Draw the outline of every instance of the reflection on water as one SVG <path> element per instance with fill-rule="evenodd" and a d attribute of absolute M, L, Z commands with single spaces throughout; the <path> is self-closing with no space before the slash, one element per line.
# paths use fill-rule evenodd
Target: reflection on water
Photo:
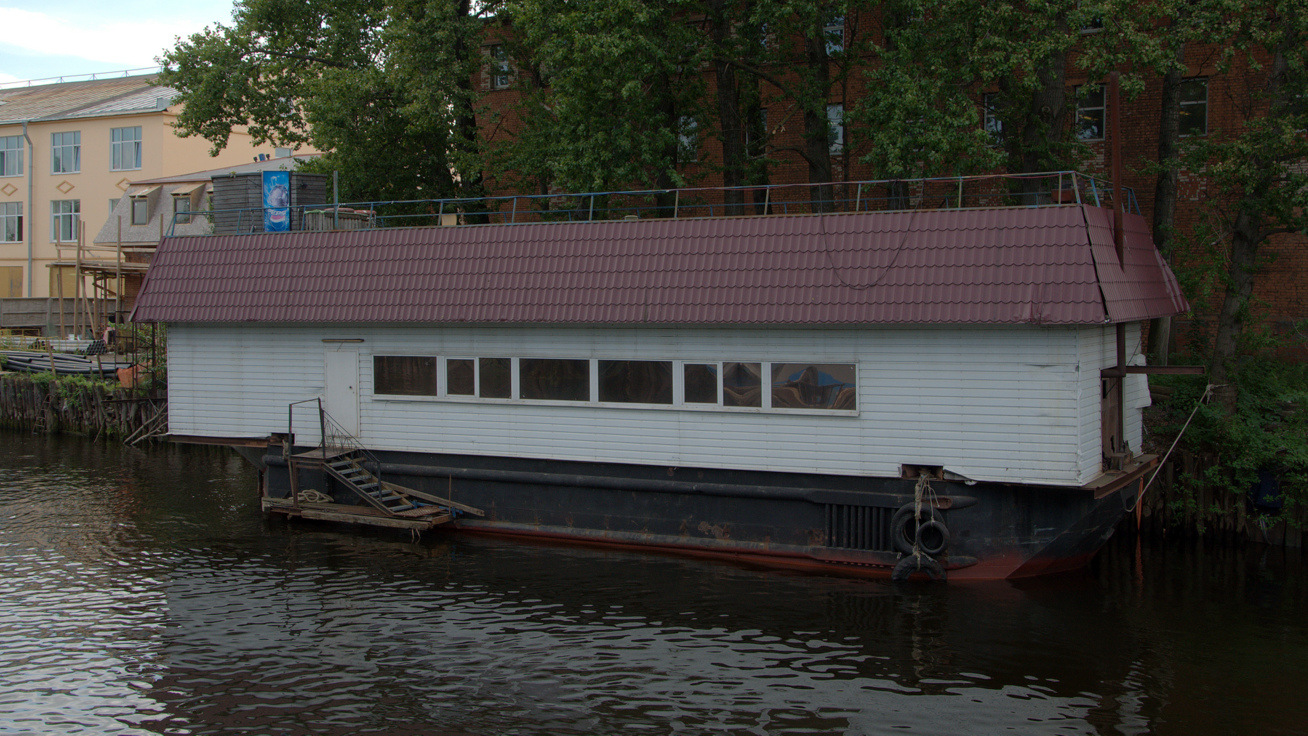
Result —
<path fill-rule="evenodd" d="M 251 471 L 229 453 L 191 448 L 134 450 L 80 440 L 5 434 L 0 463 L 0 733 L 503 734 L 725 733 L 730 734 L 1047 734 L 1302 734 L 1308 715 L 1298 671 L 1308 659 L 1308 603 L 1301 560 L 1220 550 L 1134 549 L 1130 542 L 1115 545 L 1087 574 L 1034 583 L 901 588 L 885 583 L 779 573 L 687 559 L 446 535 L 425 538 L 265 520 L 259 515 Z"/>

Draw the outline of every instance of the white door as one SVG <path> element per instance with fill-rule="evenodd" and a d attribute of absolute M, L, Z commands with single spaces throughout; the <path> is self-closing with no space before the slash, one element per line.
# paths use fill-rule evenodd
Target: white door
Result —
<path fill-rule="evenodd" d="M 340 427 L 353 436 L 358 436 L 358 370 L 359 354 L 357 348 L 329 346 L 325 352 L 325 367 L 324 376 L 325 384 L 324 397 L 325 409 L 328 414 Z"/>

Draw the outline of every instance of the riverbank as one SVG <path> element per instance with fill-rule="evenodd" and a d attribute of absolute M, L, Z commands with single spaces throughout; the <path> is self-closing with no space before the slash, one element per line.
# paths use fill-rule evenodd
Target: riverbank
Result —
<path fill-rule="evenodd" d="M 167 392 L 161 388 L 127 388 L 115 382 L 90 379 L 79 376 L 53 376 L 49 374 L 0 373 L 0 426 L 15 430 L 39 433 L 68 433 L 99 437 L 114 437 L 133 444 L 162 439 L 167 435 Z"/>

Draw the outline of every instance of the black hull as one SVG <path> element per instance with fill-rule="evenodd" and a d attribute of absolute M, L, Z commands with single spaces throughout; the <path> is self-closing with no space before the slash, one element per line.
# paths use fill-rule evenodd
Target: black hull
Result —
<path fill-rule="evenodd" d="M 459 515 L 453 525 L 460 530 L 647 548 L 734 558 L 781 566 L 837 569 L 856 574 L 888 575 L 903 553 L 894 541 L 890 523 L 897 509 L 914 502 L 916 480 L 734 470 L 682 468 L 376 451 L 385 480 L 483 509 L 486 516 Z M 952 580 L 1016 578 L 1070 570 L 1086 564 L 1113 532 L 1138 484 L 1097 497 L 1091 491 L 1058 487 L 931 480 L 926 498 L 933 501 L 949 534 L 948 546 L 936 558 Z M 291 487 L 287 464 L 277 447 L 266 454 L 265 496 L 287 498 Z M 300 469 L 298 487 L 331 494 L 338 503 L 362 503 L 351 491 L 317 471 Z"/>

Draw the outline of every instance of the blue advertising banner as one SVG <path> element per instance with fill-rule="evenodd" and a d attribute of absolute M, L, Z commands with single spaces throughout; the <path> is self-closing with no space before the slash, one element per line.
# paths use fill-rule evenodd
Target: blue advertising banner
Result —
<path fill-rule="evenodd" d="M 284 232 L 290 230 L 290 206 L 289 171 L 264 171 L 263 176 L 263 190 L 264 228 L 265 232 Z"/>

